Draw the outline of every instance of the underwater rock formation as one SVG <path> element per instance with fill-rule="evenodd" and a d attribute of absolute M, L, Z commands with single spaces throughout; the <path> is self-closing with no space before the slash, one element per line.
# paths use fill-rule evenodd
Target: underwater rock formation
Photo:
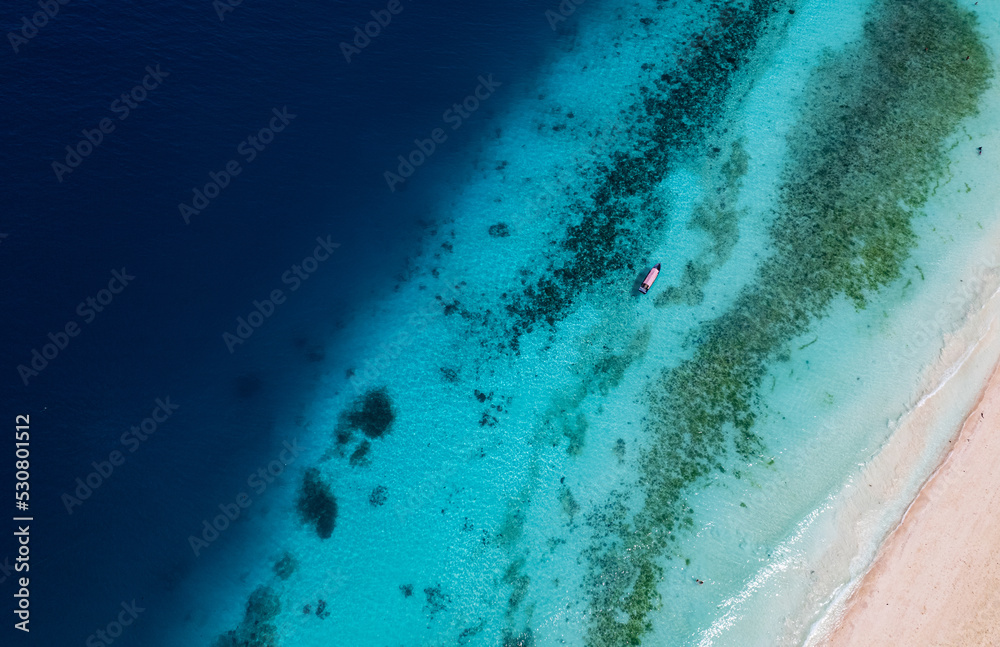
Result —
<path fill-rule="evenodd" d="M 440 585 L 426 588 L 424 590 L 426 601 L 424 611 L 432 617 L 441 611 L 445 610 L 451 601 L 450 597 L 444 594 Z"/>
<path fill-rule="evenodd" d="M 334 529 L 338 510 L 336 499 L 329 486 L 322 478 L 317 468 L 308 468 L 304 475 L 297 502 L 297 510 L 304 523 L 314 526 L 316 531 L 320 538 L 325 539 L 330 537 Z"/>
<path fill-rule="evenodd" d="M 388 432 L 395 418 L 395 413 L 387 389 L 381 387 L 368 391 L 356 400 L 353 407 L 345 416 L 344 423 L 350 428 L 359 430 L 370 439 L 379 438 Z"/>
<path fill-rule="evenodd" d="M 515 635 L 508 633 L 504 636 L 503 647 L 534 647 L 533 633 L 529 630 L 525 630 L 519 634 Z"/>
<path fill-rule="evenodd" d="M 291 552 L 285 551 L 281 557 L 277 560 L 273 566 L 274 573 L 282 580 L 286 580 L 296 571 L 298 564 Z"/>
<path fill-rule="evenodd" d="M 490 226 L 488 232 L 490 236 L 495 238 L 502 237 L 506 237 L 510 235 L 509 226 L 505 223 L 501 222 Z"/>
<path fill-rule="evenodd" d="M 368 455 L 371 449 L 371 443 L 367 440 L 363 440 L 357 447 L 350 457 L 348 462 L 353 466 L 361 466 L 368 465 L 370 462 Z"/>
<path fill-rule="evenodd" d="M 388 494 L 388 489 L 383 485 L 378 485 L 373 489 L 368 498 L 369 504 L 373 507 L 380 507 L 386 503 Z"/>
<path fill-rule="evenodd" d="M 277 627 L 271 622 L 280 612 L 281 608 L 280 600 L 277 595 L 270 587 L 260 586 L 249 595 L 244 617 L 240 624 L 235 630 L 231 630 L 220 636 L 213 642 L 213 647 L 278 647 Z"/>

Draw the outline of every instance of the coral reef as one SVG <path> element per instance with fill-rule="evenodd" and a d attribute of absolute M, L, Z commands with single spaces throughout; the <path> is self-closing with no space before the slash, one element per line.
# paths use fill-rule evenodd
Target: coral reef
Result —
<path fill-rule="evenodd" d="M 235 630 L 231 630 L 220 636 L 213 642 L 213 647 L 277 647 L 278 643 L 277 629 L 272 620 L 280 613 L 281 607 L 280 601 L 277 595 L 270 587 L 260 586 L 249 596 L 243 620 Z"/>
<path fill-rule="evenodd" d="M 650 613 L 661 604 L 656 587 L 663 571 L 659 561 L 668 553 L 677 532 L 692 525 L 691 510 L 684 496 L 689 487 L 723 466 L 727 454 L 744 463 L 759 458 L 764 447 L 754 428 L 759 412 L 759 388 L 770 364 L 788 358 L 788 344 L 826 313 L 833 299 L 847 297 L 859 308 L 865 307 L 872 293 L 897 279 L 915 241 L 910 222 L 946 169 L 945 142 L 962 119 L 972 114 L 991 74 L 987 52 L 976 34 L 973 16 L 946 0 L 901 0 L 874 4 L 860 43 L 829 57 L 815 72 L 807 90 L 808 109 L 789 137 L 788 162 L 779 191 L 777 211 L 769 231 L 773 252 L 726 313 L 702 325 L 695 338 L 700 342 L 691 358 L 663 373 L 647 425 L 654 444 L 641 461 L 646 504 L 631 522 L 617 514 L 614 529 L 590 556 L 595 571 L 589 579 L 594 617 L 587 643 L 594 647 L 637 645 L 650 627 Z M 763 9 L 767 3 L 753 2 L 749 6 Z"/>
<path fill-rule="evenodd" d="M 534 645 L 533 633 L 530 630 L 526 630 L 516 635 L 509 632 L 506 633 L 503 640 L 502 647 L 533 647 Z"/>
<path fill-rule="evenodd" d="M 509 226 L 505 223 L 501 222 L 490 226 L 488 232 L 490 236 L 496 238 L 509 236 L 510 234 Z"/>
<path fill-rule="evenodd" d="M 361 431 L 367 437 L 372 439 L 379 438 L 388 432 L 395 418 L 395 413 L 386 387 L 372 389 L 360 396 L 350 411 L 344 416 L 343 421 L 347 427 Z"/>
<path fill-rule="evenodd" d="M 334 529 L 338 510 L 336 499 L 329 486 L 321 477 L 319 470 L 313 467 L 306 470 L 304 474 L 296 505 L 299 514 L 304 523 L 314 526 L 316 531 L 320 538 L 325 539 L 330 537 Z"/>
<path fill-rule="evenodd" d="M 368 465 L 370 462 L 368 455 L 371 449 L 371 443 L 367 440 L 363 440 L 357 447 L 348 460 L 351 466 L 359 466 Z"/>
<path fill-rule="evenodd" d="M 382 485 L 377 485 L 369 495 L 368 500 L 369 504 L 373 507 L 380 507 L 386 503 L 388 495 L 388 490 L 386 486 Z"/>
<path fill-rule="evenodd" d="M 433 618 L 438 613 L 446 609 L 448 604 L 451 602 L 450 597 L 444 594 L 440 585 L 432 587 L 428 587 L 423 590 L 425 595 L 426 601 L 424 611 Z"/>
<path fill-rule="evenodd" d="M 290 552 L 285 551 L 279 559 L 274 564 L 272 568 L 276 576 L 283 580 L 287 580 L 296 570 L 298 566 L 298 562 Z"/>

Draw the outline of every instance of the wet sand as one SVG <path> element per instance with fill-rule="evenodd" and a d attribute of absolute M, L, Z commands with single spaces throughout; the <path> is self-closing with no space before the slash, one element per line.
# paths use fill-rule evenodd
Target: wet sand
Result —
<path fill-rule="evenodd" d="M 881 645 L 932 646 L 1000 646 L 1000 364 L 996 365 L 983 389 L 981 398 L 965 422 L 947 458 L 922 489 L 897 529 L 889 536 L 874 563 L 848 601 L 842 621 L 821 644 L 828 647 Z"/>

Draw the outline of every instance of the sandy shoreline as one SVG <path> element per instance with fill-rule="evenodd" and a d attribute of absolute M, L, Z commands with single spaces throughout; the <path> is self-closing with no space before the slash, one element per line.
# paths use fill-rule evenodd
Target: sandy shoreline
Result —
<path fill-rule="evenodd" d="M 839 624 L 821 644 L 828 646 L 903 645 L 911 646 L 935 645 L 1000 646 L 1000 520 L 1000 381 L 1000 364 L 997 364 L 942 465 L 923 487 L 900 524 L 883 545 L 873 565 L 849 599 Z"/>

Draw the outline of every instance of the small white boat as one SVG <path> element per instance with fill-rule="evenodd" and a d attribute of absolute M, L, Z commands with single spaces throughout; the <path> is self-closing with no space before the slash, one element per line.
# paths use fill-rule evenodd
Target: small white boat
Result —
<path fill-rule="evenodd" d="M 662 265 L 658 263 L 651 269 L 643 281 L 642 285 L 639 288 L 639 292 L 645 295 L 656 279 Z"/>

